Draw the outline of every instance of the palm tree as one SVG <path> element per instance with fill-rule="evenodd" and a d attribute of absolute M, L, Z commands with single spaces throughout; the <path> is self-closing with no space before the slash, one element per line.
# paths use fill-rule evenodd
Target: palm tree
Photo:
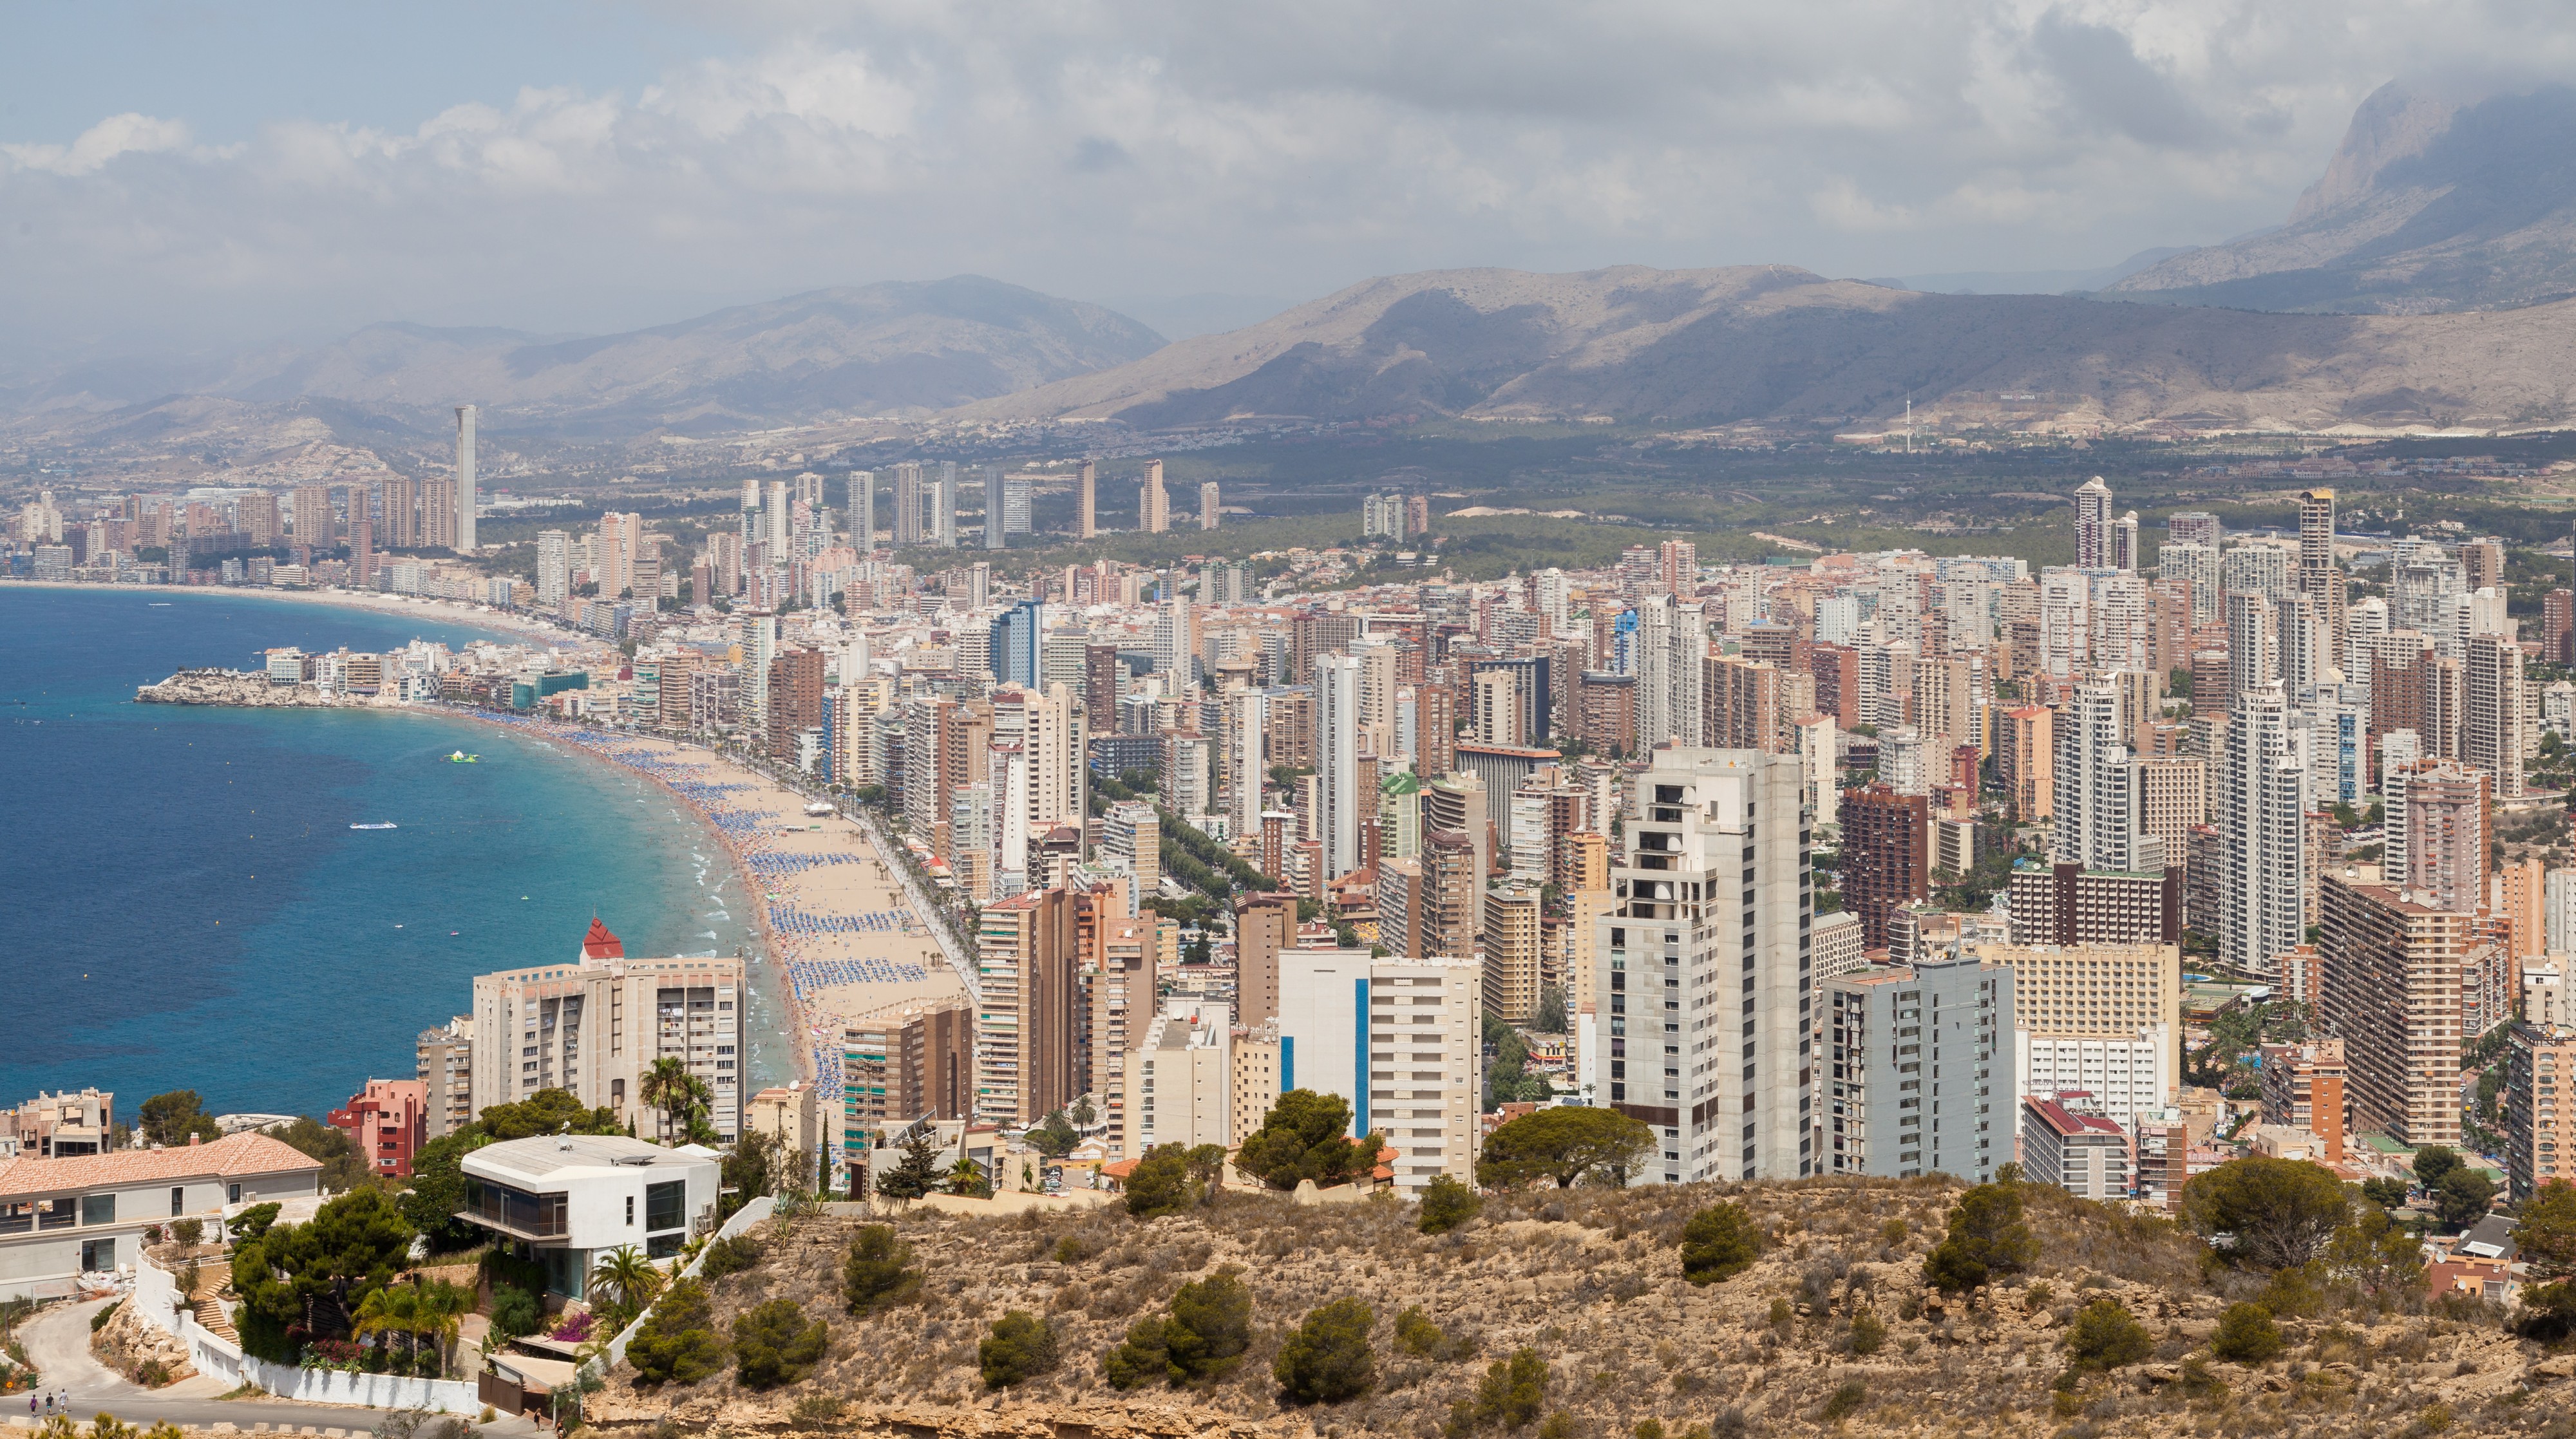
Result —
<path fill-rule="evenodd" d="M 657 1293 L 664 1279 L 659 1268 L 631 1243 L 600 1254 L 588 1276 L 587 1289 L 595 1298 L 601 1298 L 605 1307 L 624 1317 L 603 1326 L 606 1333 L 618 1330 Z"/>
<path fill-rule="evenodd" d="M 702 1105 L 712 1096 L 706 1082 L 688 1073 L 684 1060 L 667 1056 L 658 1059 L 639 1084 L 639 1096 L 645 1104 L 658 1110 L 662 1117 L 660 1129 L 663 1137 L 668 1138 L 675 1128 L 684 1131 L 683 1122 L 693 1105 Z"/>

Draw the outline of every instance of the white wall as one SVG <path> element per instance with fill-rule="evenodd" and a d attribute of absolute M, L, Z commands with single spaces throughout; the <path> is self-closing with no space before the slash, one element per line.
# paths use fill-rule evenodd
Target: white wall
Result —
<path fill-rule="evenodd" d="M 1340 1096 L 1351 1103 L 1355 1125 L 1362 1109 L 1366 1079 L 1362 1043 L 1367 1003 L 1365 984 L 1369 974 L 1368 951 L 1285 949 L 1280 952 L 1279 1032 L 1282 1039 L 1282 1089 L 1302 1089 Z"/>
<path fill-rule="evenodd" d="M 439 1380 L 304 1369 L 270 1363 L 244 1354 L 238 1345 L 208 1331 L 177 1306 L 175 1277 L 148 1260 L 136 1265 L 136 1283 L 127 1301 L 140 1317 L 183 1342 L 197 1371 L 232 1386 L 249 1382 L 279 1397 L 307 1402 L 473 1414 L 482 1406 L 476 1385 L 471 1381 Z"/>

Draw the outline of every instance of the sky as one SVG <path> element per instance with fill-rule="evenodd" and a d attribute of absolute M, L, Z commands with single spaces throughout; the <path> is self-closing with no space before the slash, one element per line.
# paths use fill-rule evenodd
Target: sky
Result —
<path fill-rule="evenodd" d="M 2150 247 L 2211 243 L 2278 222 L 2326 164 L 2361 98 L 2396 76 L 2576 77 L 2576 14 L 2540 0 L 1804 0 L 1276 0 L 1251 6 L 1136 0 L 640 3 L 240 4 L 99 0 L 0 8 L 0 337 L 17 359 L 221 351 L 323 341 L 373 321 L 601 334 L 814 288 L 972 272 L 1121 309 L 1171 333 L 1236 324 L 1377 274 L 1492 264 L 1540 270 L 1779 263 L 1844 276 L 2092 269 Z"/>

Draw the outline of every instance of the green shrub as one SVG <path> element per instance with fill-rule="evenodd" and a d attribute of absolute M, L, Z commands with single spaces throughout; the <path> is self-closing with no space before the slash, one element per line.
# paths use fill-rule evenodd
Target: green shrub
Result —
<path fill-rule="evenodd" d="M 1750 1268 L 1762 1249 L 1763 1234 L 1743 1205 L 1727 1200 L 1693 1213 L 1683 1230 L 1681 1258 L 1683 1276 L 1694 1284 L 1703 1285 L 1726 1280 Z"/>
<path fill-rule="evenodd" d="M 1044 1320 L 1024 1310 L 1011 1310 L 993 1324 L 989 1335 L 978 1344 L 978 1357 L 983 1383 L 990 1388 L 1007 1387 L 1053 1369 L 1058 1361 L 1057 1335 Z"/>
<path fill-rule="evenodd" d="M 723 1367 L 726 1349 L 715 1331 L 712 1311 L 704 1285 L 693 1277 L 675 1280 L 660 1298 L 628 1346 L 627 1357 L 642 1384 L 670 1383 L 692 1384 L 718 1372 Z"/>
<path fill-rule="evenodd" d="M 798 1400 L 792 1412 L 796 1420 L 808 1426 L 828 1424 L 838 1420 L 846 1410 L 847 1401 L 837 1396 L 819 1393 L 809 1393 Z"/>
<path fill-rule="evenodd" d="M 701 1279 L 711 1282 L 731 1274 L 748 1270 L 757 1265 L 763 1254 L 761 1243 L 749 1233 L 711 1242 L 701 1257 L 699 1271 Z"/>
<path fill-rule="evenodd" d="M 1946 1238 L 1927 1255 L 1924 1268 L 1926 1281 L 1946 1291 L 1956 1292 L 1974 1288 L 1994 1278 L 2022 1271 L 2038 1256 L 2038 1241 L 2023 1220 L 2023 1202 L 2015 1184 L 1999 1182 L 1970 1188 L 1949 1211 Z"/>
<path fill-rule="evenodd" d="M 1191 1206 L 1192 1195 L 1185 1147 L 1177 1144 L 1156 1145 L 1131 1172 L 1125 1188 L 1125 1205 L 1131 1217 L 1150 1219 L 1181 1212 Z"/>
<path fill-rule="evenodd" d="M 1103 1358 L 1103 1371 L 1114 1387 L 1130 1390 L 1159 1377 L 1175 1384 L 1206 1383 L 1231 1370 L 1251 1344 L 1251 1295 L 1230 1267 L 1206 1279 L 1184 1285 L 1173 1298 L 1168 1316 L 1158 1319 L 1141 1319 L 1131 1326 L 1124 1341 Z"/>
<path fill-rule="evenodd" d="M 1867 1399 L 1866 1385 L 1860 1381 L 1850 1381 L 1839 1386 L 1820 1408 L 1817 1418 L 1828 1424 L 1835 1423 L 1859 1411 Z"/>
<path fill-rule="evenodd" d="M 2276 1357 L 2284 1347 L 2284 1339 L 2270 1312 L 2262 1304 L 2241 1302 L 2228 1306 L 2211 1341 L 2211 1352 L 2218 1358 L 2240 1363 L 2260 1363 Z"/>
<path fill-rule="evenodd" d="M 1297 1330 L 1287 1338 L 1273 1364 L 1273 1374 L 1280 1385 L 1283 1400 L 1290 1403 L 1338 1403 L 1367 1392 L 1375 1380 L 1374 1352 L 1369 1337 L 1375 1321 L 1374 1311 L 1364 1301 L 1347 1296 L 1310 1310 Z"/>
<path fill-rule="evenodd" d="M 193 1248 L 204 1240 L 204 1224 L 201 1219 L 190 1217 L 174 1221 L 170 1227 L 170 1234 L 177 1243 L 184 1247 Z"/>
<path fill-rule="evenodd" d="M 913 1252 L 898 1240 L 892 1225 L 861 1226 L 851 1241 L 843 1265 L 843 1289 L 846 1308 L 853 1314 L 872 1313 L 912 1299 L 923 1281 L 919 1270 L 908 1267 Z"/>
<path fill-rule="evenodd" d="M 1910 1237 L 1910 1229 L 1904 1218 L 1891 1218 L 1881 1226 L 1880 1235 L 1882 1243 L 1892 1247 L 1904 1245 Z"/>
<path fill-rule="evenodd" d="M 260 1237 L 273 1225 L 282 1207 L 278 1202 L 264 1202 L 243 1210 L 229 1221 L 227 1227 L 231 1236 L 236 1240 Z"/>
<path fill-rule="evenodd" d="M 490 1308 L 490 1330 L 507 1341 L 536 1333 L 543 1323 L 543 1306 L 532 1292 L 507 1285 L 494 1288 Z"/>
<path fill-rule="evenodd" d="M 802 1308 L 790 1299 L 769 1300 L 735 1317 L 732 1340 L 741 1384 L 757 1390 L 797 1382 L 807 1377 L 826 1352 L 829 1329 L 823 1320 L 806 1321 Z"/>
<path fill-rule="evenodd" d="M 1421 1201 L 1418 1228 L 1421 1233 L 1434 1236 L 1454 1230 L 1476 1216 L 1484 1201 L 1469 1188 L 1449 1175 L 1443 1174 L 1434 1178 L 1426 1188 Z"/>
<path fill-rule="evenodd" d="M 1886 1326 L 1867 1309 L 1856 1312 L 1851 1322 L 1849 1336 L 1851 1353 L 1863 1356 L 1874 1354 L 1883 1346 L 1887 1333 Z"/>
<path fill-rule="evenodd" d="M 2075 1370 L 2109 1370 L 2140 1362 L 2152 1351 L 2153 1341 L 2143 1326 L 2117 1301 L 2106 1297 L 2095 1300 L 2080 1312 L 2069 1328 L 2066 1344 Z"/>
<path fill-rule="evenodd" d="M 1575 1431 L 1575 1422 L 1570 1412 L 1560 1409 L 1551 1413 L 1539 1428 L 1538 1439 L 1573 1439 Z"/>
<path fill-rule="evenodd" d="M 1549 1367 L 1533 1348 L 1524 1347 L 1490 1365 L 1480 1384 L 1472 1405 L 1472 1427 L 1482 1428 L 1497 1424 L 1507 1429 L 1520 1429 L 1537 1418 L 1543 1406 L 1551 1375 Z"/>
<path fill-rule="evenodd" d="M 89 1326 L 92 1333 L 100 1332 L 121 1306 L 122 1300 L 111 1302 L 100 1309 L 92 1318 Z"/>
<path fill-rule="evenodd" d="M 1631 1439 L 1665 1439 L 1665 1429 L 1659 1419 L 1651 1417 L 1638 1422 L 1632 1429 Z"/>
<path fill-rule="evenodd" d="M 1416 1357 L 1429 1357 L 1438 1352 L 1445 1337 L 1443 1332 L 1419 1306 L 1407 1308 L 1397 1316 L 1393 1332 L 1398 1346 L 1403 1352 Z"/>

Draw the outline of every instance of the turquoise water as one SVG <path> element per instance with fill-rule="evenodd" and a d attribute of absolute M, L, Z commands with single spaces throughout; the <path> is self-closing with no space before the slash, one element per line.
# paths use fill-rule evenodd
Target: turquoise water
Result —
<path fill-rule="evenodd" d="M 738 882 L 707 829 L 652 783 L 529 734 L 440 712 L 248 711 L 133 704 L 133 690 L 185 666 L 249 667 L 260 648 L 388 650 L 417 637 L 454 645 L 495 636 L 452 624 L 225 592 L 0 588 L 0 993 L 0 1105 L 65 1087 L 113 1089 L 122 1119 L 152 1093 L 195 1088 L 213 1112 L 324 1113 L 376 1078 L 412 1078 L 416 1035 L 468 1009 L 473 974 L 573 957 L 593 913 L 621 936 L 630 955 L 730 953 L 756 944 Z M 774 1002 L 754 984 L 752 1082 L 782 1083 L 792 1072 Z M 352 832 L 349 824 L 381 820 L 398 829 Z M 481 755 L 476 765 L 446 762 L 455 749 Z"/>

